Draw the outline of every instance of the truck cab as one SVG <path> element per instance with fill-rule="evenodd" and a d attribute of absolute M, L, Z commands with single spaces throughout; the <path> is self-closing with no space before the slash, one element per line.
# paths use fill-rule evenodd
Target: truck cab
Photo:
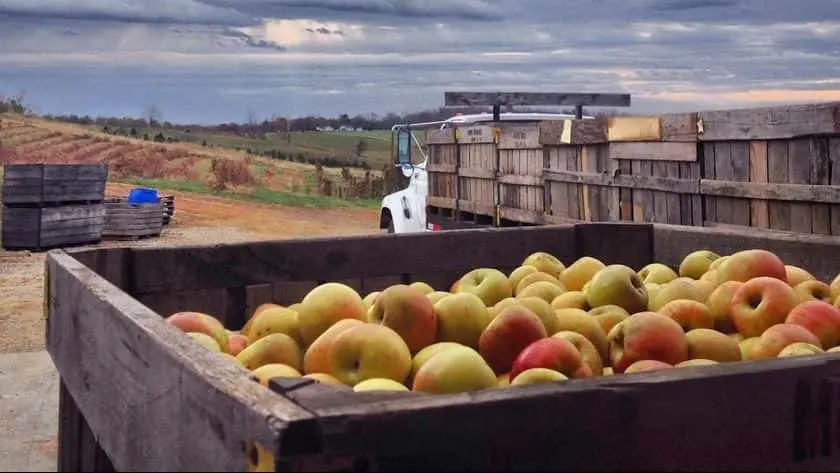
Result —
<path fill-rule="evenodd" d="M 442 230 L 438 225 L 427 224 L 426 211 L 428 188 L 428 175 L 426 169 L 428 162 L 427 148 L 418 138 L 415 132 L 433 128 L 443 129 L 460 125 L 473 125 L 494 123 L 493 113 L 480 113 L 479 114 L 457 115 L 442 121 L 394 125 L 391 130 L 392 136 L 394 163 L 408 180 L 406 187 L 385 196 L 380 205 L 380 231 L 388 233 L 406 233 Z M 499 114 L 499 121 L 524 123 L 551 120 L 560 120 L 575 119 L 576 115 L 557 113 L 508 112 Z M 584 116 L 585 120 L 594 117 Z"/>

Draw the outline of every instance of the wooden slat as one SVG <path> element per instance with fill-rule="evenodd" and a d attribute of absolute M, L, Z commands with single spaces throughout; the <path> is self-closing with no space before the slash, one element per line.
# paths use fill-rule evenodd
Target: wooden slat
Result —
<path fill-rule="evenodd" d="M 792 202 L 815 202 L 840 204 L 840 186 L 836 185 L 815 186 L 804 184 L 785 184 L 767 183 L 712 180 L 705 179 L 700 181 L 700 191 L 703 195 L 712 196 L 719 196 L 735 198 L 745 198 Z"/>
<path fill-rule="evenodd" d="M 428 172 L 447 173 L 456 173 L 456 166 L 453 164 L 426 164 L 426 168 Z"/>
<path fill-rule="evenodd" d="M 589 185 L 621 187 L 625 188 L 654 190 L 658 191 L 694 194 L 700 194 L 700 185 L 698 180 L 642 175 L 628 175 L 620 174 L 613 176 L 608 174 L 564 171 L 551 171 L 545 170 L 544 175 L 545 181 L 576 183 Z"/>
<path fill-rule="evenodd" d="M 800 138 L 789 141 L 789 157 L 788 161 L 789 169 L 788 182 L 791 184 L 797 184 L 808 185 L 810 180 L 811 156 L 809 139 L 805 138 Z M 790 216 L 791 230 L 797 232 L 812 233 L 812 224 L 811 205 L 808 203 L 790 203 Z"/>
<path fill-rule="evenodd" d="M 437 197 L 433 196 L 428 196 L 427 201 L 428 205 L 442 208 L 453 209 L 455 208 L 456 200 L 452 198 Z"/>
<path fill-rule="evenodd" d="M 279 432 L 291 423 L 313 418 L 308 412 L 250 380 L 247 371 L 207 350 L 126 294 L 62 251 L 56 250 L 47 255 L 48 293 L 47 348 L 69 392 L 117 471 L 177 471 L 190 469 L 224 471 L 242 471 L 245 458 L 243 444 L 257 440 L 275 451 L 281 450 Z M 186 442 L 182 439 L 191 432 L 205 432 Z"/>
<path fill-rule="evenodd" d="M 674 189 L 670 189 L 667 193 L 665 197 L 667 201 L 667 214 L 666 223 L 681 224 L 682 214 L 681 202 L 682 196 Z M 665 175 L 672 180 L 680 180 L 680 163 L 676 162 L 665 163 Z"/>
<path fill-rule="evenodd" d="M 590 106 L 621 107 L 629 107 L 631 103 L 630 94 L 586 93 L 545 93 L 523 92 L 484 92 L 450 91 L 444 93 L 444 102 L 447 107 L 463 106 L 518 105 L 530 106 L 534 105 L 547 106 L 575 106 L 579 105 Z"/>
<path fill-rule="evenodd" d="M 630 187 L 620 186 L 620 220 L 625 221 L 633 221 L 633 191 Z M 624 177 L 632 175 L 632 161 L 622 160 L 620 161 L 613 161 L 618 163 L 618 172 L 614 177 Z"/>
<path fill-rule="evenodd" d="M 427 129 L 426 134 L 425 142 L 427 145 L 444 144 L 450 144 L 455 143 L 455 135 L 454 128 L 446 128 L 442 129 L 436 128 L 438 129 Z"/>
<path fill-rule="evenodd" d="M 653 206 L 654 204 L 652 191 L 638 189 L 634 189 L 633 194 L 633 217 L 635 222 L 653 222 Z M 641 161 L 635 160 L 631 162 L 633 176 L 648 177 L 652 177 L 652 166 L 650 161 Z"/>
<path fill-rule="evenodd" d="M 539 123 L 540 133 L 540 142 L 544 145 L 587 144 L 599 144 L 608 142 L 607 133 L 607 124 L 606 119 L 590 119 L 570 120 L 547 120 Z"/>
<path fill-rule="evenodd" d="M 523 222 L 535 224 L 542 224 L 545 222 L 544 213 L 532 210 L 502 206 L 500 209 L 500 217 L 506 219 L 518 222 Z"/>
<path fill-rule="evenodd" d="M 543 180 L 540 176 L 520 175 L 512 175 L 509 174 L 505 175 L 500 175 L 497 180 L 499 183 L 512 185 L 529 186 L 540 186 L 543 184 Z"/>
<path fill-rule="evenodd" d="M 522 149 L 541 148 L 540 137 L 540 130 L 538 124 L 530 124 L 528 125 L 507 125 L 501 128 L 499 138 L 498 149 Z"/>
<path fill-rule="evenodd" d="M 627 117 L 610 117 L 607 119 L 608 127 L 608 140 L 611 142 L 634 141 L 658 141 L 662 138 L 660 117 L 656 116 L 629 116 Z"/>
<path fill-rule="evenodd" d="M 831 161 L 829 154 L 828 142 L 828 138 L 818 137 L 814 137 L 809 140 L 810 150 L 810 184 L 815 187 L 821 186 L 830 185 Z M 821 234 L 831 234 L 831 223 L 830 206 L 822 203 L 813 203 L 811 207 L 812 233 Z"/>
<path fill-rule="evenodd" d="M 699 137 L 701 141 L 786 139 L 804 136 L 840 133 L 840 102 L 829 102 L 827 103 L 779 106 L 745 109 L 699 112 L 699 118 L 702 122 L 703 132 Z"/>
<path fill-rule="evenodd" d="M 697 123 L 697 113 L 670 113 L 661 115 L 661 141 L 686 142 L 698 142 Z"/>
<path fill-rule="evenodd" d="M 665 142 L 616 142 L 609 145 L 610 159 L 631 160 L 657 160 L 672 161 L 693 162 L 697 160 L 697 149 L 695 143 Z"/>
<path fill-rule="evenodd" d="M 461 177 L 473 178 L 484 179 L 496 179 L 496 172 L 494 169 L 470 168 L 463 168 L 463 167 L 458 170 L 458 175 Z"/>
<path fill-rule="evenodd" d="M 773 140 L 768 143 L 768 183 L 784 184 L 788 184 L 788 142 L 783 140 Z M 786 202 L 776 202 L 768 202 L 769 222 L 770 228 L 778 230 L 790 230 L 790 204 Z"/>
<path fill-rule="evenodd" d="M 732 163 L 732 142 L 715 142 L 714 147 L 715 157 L 714 164 L 716 179 L 724 181 L 735 181 Z M 735 222 L 733 205 L 736 201 L 732 198 L 718 196 L 716 199 L 716 219 L 708 219 L 715 222 L 734 224 Z"/>
<path fill-rule="evenodd" d="M 736 142 L 730 144 L 731 170 L 731 176 L 735 181 L 744 182 L 749 182 L 749 143 L 745 142 Z M 748 226 L 750 225 L 750 205 L 749 201 L 739 200 L 730 203 L 733 220 L 729 223 Z"/>
<path fill-rule="evenodd" d="M 714 143 L 704 143 L 697 146 L 702 154 L 702 159 L 701 178 L 706 179 L 716 179 L 715 166 L 715 152 Z M 700 219 L 696 224 L 701 224 L 705 220 L 717 221 L 716 204 L 718 198 L 707 196 L 703 198 L 703 214 Z"/>
<path fill-rule="evenodd" d="M 750 141 L 749 157 L 750 171 L 750 181 L 753 183 L 767 183 L 768 179 L 767 158 L 767 141 Z M 751 225 L 761 228 L 769 228 L 769 222 L 768 203 L 766 199 L 756 198 L 750 202 L 751 210 Z"/>
<path fill-rule="evenodd" d="M 474 126 L 463 126 L 456 128 L 455 135 L 458 143 L 462 145 L 488 143 L 496 143 L 496 128 L 491 126 L 483 125 L 476 125 Z"/>
<path fill-rule="evenodd" d="M 830 138 L 828 141 L 828 152 L 831 165 L 830 182 L 833 185 L 840 185 L 840 138 Z M 840 235 L 840 205 L 833 205 L 831 208 L 830 223 L 832 235 Z"/>

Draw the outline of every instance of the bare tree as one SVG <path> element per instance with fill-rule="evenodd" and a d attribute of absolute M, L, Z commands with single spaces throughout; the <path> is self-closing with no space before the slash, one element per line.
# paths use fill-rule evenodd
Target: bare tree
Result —
<path fill-rule="evenodd" d="M 146 118 L 147 122 L 150 127 L 154 127 L 156 123 L 160 123 L 162 116 L 160 111 L 156 105 L 152 104 L 146 109 L 144 113 L 144 117 Z"/>
<path fill-rule="evenodd" d="M 256 125 L 257 121 L 256 114 L 253 110 L 249 108 L 247 111 L 247 123 L 249 127 L 249 128 L 253 128 Z"/>

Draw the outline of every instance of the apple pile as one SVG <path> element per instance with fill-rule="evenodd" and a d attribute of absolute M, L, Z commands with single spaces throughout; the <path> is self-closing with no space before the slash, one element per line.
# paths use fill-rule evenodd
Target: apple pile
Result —
<path fill-rule="evenodd" d="M 582 378 L 840 351 L 840 274 L 829 285 L 798 266 L 786 265 L 774 252 L 749 248 L 723 257 L 707 249 L 688 253 L 676 270 L 662 263 L 651 263 L 638 270 L 585 256 L 567 266 L 548 252 L 533 252 L 510 275 L 493 268 L 477 268 L 465 273 L 445 292 L 422 282 L 395 285 L 363 296 L 347 285 L 330 281 L 311 290 L 301 301 L 287 307 L 267 302 L 256 309 L 240 331 L 227 330 L 212 314 L 179 311 L 166 319 L 199 343 L 251 371 L 262 384 L 279 377 L 301 377 L 358 391 L 413 391 L 435 394 L 454 393 Z"/>

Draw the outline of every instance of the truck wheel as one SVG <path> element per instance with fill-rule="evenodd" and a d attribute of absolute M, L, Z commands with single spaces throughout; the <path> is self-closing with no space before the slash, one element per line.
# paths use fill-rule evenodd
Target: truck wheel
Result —
<path fill-rule="evenodd" d="M 395 232 L 395 230 L 394 225 L 392 220 L 389 220 L 388 225 L 386 232 L 390 234 L 396 233 Z"/>

